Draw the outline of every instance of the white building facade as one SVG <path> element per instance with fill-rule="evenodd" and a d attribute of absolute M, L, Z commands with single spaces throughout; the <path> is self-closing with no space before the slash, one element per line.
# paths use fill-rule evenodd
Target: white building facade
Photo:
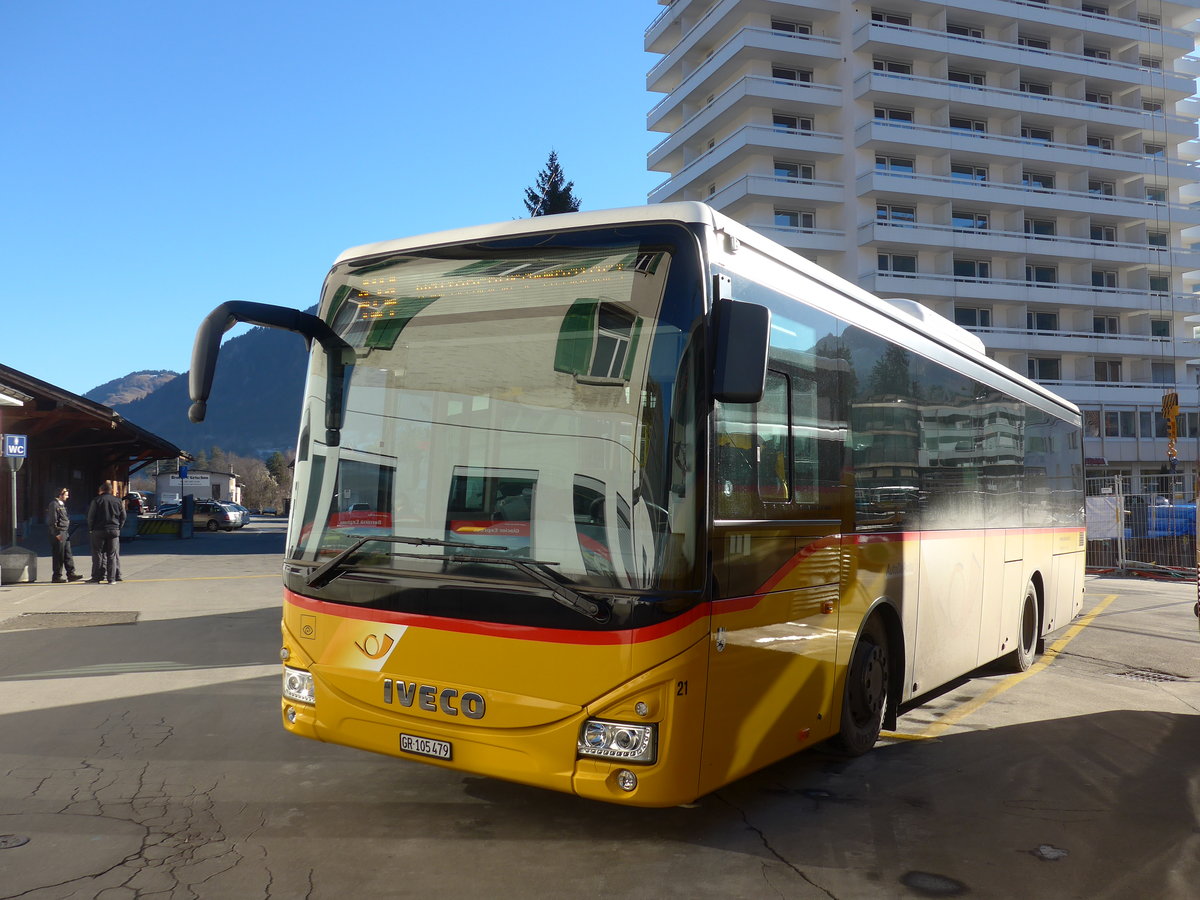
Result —
<path fill-rule="evenodd" d="M 1193 337 L 1200 252 L 1189 246 L 1200 212 L 1189 204 L 1196 175 L 1190 160 L 1196 143 L 1196 2 L 1047 0 L 966 0 L 953 4 L 908 0 L 856 4 L 827 0 L 659 0 L 665 7 L 646 32 L 646 50 L 662 55 L 647 77 L 649 90 L 666 95 L 648 114 L 648 128 L 667 135 L 649 154 L 648 167 L 668 176 L 650 195 L 651 202 L 702 200 L 880 296 L 913 298 L 980 335 L 995 359 L 1050 386 L 1085 410 L 1087 474 L 1126 474 L 1134 491 L 1163 490 L 1170 449 L 1162 396 L 1179 394 L 1177 469 L 1190 491 L 1200 443 L 1200 346 Z"/>

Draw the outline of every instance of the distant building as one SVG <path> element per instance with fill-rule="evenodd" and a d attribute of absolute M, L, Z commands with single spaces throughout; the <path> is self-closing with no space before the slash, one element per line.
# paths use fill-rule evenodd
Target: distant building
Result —
<path fill-rule="evenodd" d="M 175 460 L 184 455 L 178 447 L 126 420 L 110 408 L 0 364 L 0 433 L 26 435 L 27 458 L 16 474 L 17 509 L 14 517 L 7 463 L 0 463 L 0 546 L 11 542 L 15 522 L 19 543 L 36 545 L 45 539 L 45 511 L 53 495 L 64 486 L 73 493 L 67 508 L 77 518 L 81 518 L 102 480 L 113 480 L 118 497 L 125 495 L 130 477 L 152 461 L 163 459 Z"/>
<path fill-rule="evenodd" d="M 1091 2 L 1075 0 L 985 0 L 963 4 L 902 0 L 863 5 L 827 0 L 659 0 L 666 7 L 645 32 L 645 49 L 663 56 L 648 74 L 649 89 L 666 95 L 648 114 L 648 129 L 667 135 L 649 152 L 648 167 L 667 175 L 650 200 L 702 200 L 880 296 L 914 298 L 980 335 L 993 358 L 1059 392 L 1085 410 L 1087 473 L 1128 475 L 1134 490 L 1155 490 L 1168 459 L 1168 426 L 1162 414 L 1163 393 L 1179 394 L 1178 470 L 1195 475 L 1200 430 L 1199 353 L 1193 334 L 1200 255 L 1189 241 L 1200 214 L 1191 204 L 1197 108 L 1194 24 L 1200 2 Z"/>
<path fill-rule="evenodd" d="M 189 469 L 181 489 L 180 479 L 178 473 L 162 473 L 155 476 L 157 500 L 158 504 L 177 503 L 182 495 L 191 495 L 196 499 L 212 499 L 229 501 L 241 504 L 242 486 L 237 475 L 231 472 L 218 472 L 206 470 Z"/>

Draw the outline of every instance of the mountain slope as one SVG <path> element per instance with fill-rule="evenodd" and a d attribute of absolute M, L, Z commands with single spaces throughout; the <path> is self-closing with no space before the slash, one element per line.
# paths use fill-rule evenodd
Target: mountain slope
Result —
<path fill-rule="evenodd" d="M 221 348 L 205 422 L 193 425 L 186 416 L 190 404 L 187 375 L 170 380 L 152 393 L 131 402 L 112 405 L 125 418 L 193 453 L 216 446 L 237 455 L 262 455 L 295 447 L 307 360 L 305 341 L 295 334 L 264 328 L 255 328 L 245 334 L 228 340 Z"/>
<path fill-rule="evenodd" d="M 149 395 L 170 381 L 178 377 L 178 373 L 167 370 L 145 370 L 132 373 L 122 378 L 113 380 L 91 390 L 84 395 L 88 399 L 110 407 L 128 404 Z"/>

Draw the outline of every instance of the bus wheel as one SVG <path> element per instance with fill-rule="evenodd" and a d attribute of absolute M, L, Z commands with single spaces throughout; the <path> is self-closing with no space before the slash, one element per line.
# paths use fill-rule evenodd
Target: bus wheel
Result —
<path fill-rule="evenodd" d="M 1009 656 L 1010 667 L 1015 671 L 1022 672 L 1030 668 L 1036 656 L 1039 633 L 1039 613 L 1036 587 L 1031 582 L 1027 584 L 1024 598 L 1021 605 L 1017 647 Z"/>
<path fill-rule="evenodd" d="M 887 708 L 889 688 L 889 651 L 887 638 L 879 618 L 874 616 L 863 630 L 852 655 L 847 673 L 838 743 L 848 754 L 861 755 L 871 749 L 878 740 Z"/>

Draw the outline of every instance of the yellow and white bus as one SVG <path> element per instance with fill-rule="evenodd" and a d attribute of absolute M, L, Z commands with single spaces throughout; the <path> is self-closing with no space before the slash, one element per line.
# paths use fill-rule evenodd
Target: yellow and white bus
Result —
<path fill-rule="evenodd" d="M 835 738 L 850 754 L 867 751 L 905 703 L 998 657 L 1028 668 L 1044 635 L 1067 625 L 1082 606 L 1084 543 L 1080 413 L 1073 405 L 989 359 L 977 338 L 912 302 L 882 300 L 700 204 L 685 203 L 520 220 L 359 247 L 340 255 L 327 277 L 317 316 L 254 303 L 224 303 L 201 326 L 192 367 L 193 420 L 203 418 L 222 332 L 239 320 L 297 331 L 312 344 L 284 565 L 282 718 L 296 735 L 614 802 L 646 806 L 682 804 L 814 743 Z"/>

